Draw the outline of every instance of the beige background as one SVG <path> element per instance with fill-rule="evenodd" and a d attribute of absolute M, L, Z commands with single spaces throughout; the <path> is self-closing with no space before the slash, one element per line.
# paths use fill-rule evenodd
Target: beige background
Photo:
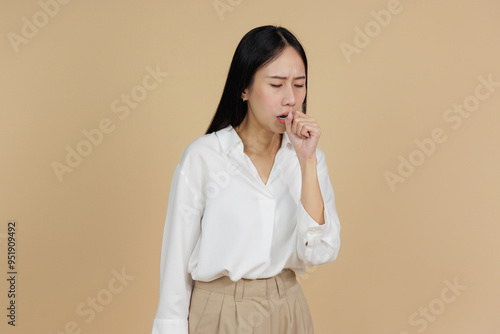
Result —
<path fill-rule="evenodd" d="M 211 1 L 73 1 L 56 8 L 50 0 L 52 17 L 44 14 L 38 1 L 0 1 L 1 51 L 0 169 L 1 333 L 150 333 L 158 299 L 160 252 L 168 192 L 173 171 L 187 143 L 204 133 L 218 103 L 233 52 L 241 37 L 250 29 L 263 24 L 280 24 L 292 30 L 304 44 L 310 63 L 308 112 L 318 119 L 323 130 L 320 146 L 326 154 L 342 227 L 342 245 L 337 261 L 310 270 L 300 281 L 308 298 L 317 333 L 444 334 L 491 334 L 500 332 L 499 244 L 500 154 L 500 86 L 478 92 L 489 95 L 459 126 L 442 118 L 454 104 L 471 103 L 481 76 L 500 83 L 500 4 L 494 0 L 462 1 L 401 0 L 385 27 L 376 22 L 372 13 L 388 8 L 388 1 L 261 1 L 220 0 L 227 10 L 219 16 Z M 17 327 L 7 326 L 6 236 L 8 220 L 17 220 Z M 446 139 L 402 182 L 389 186 L 384 173 L 398 173 L 399 157 L 418 159 L 416 140 L 429 139 L 434 128 L 441 128 Z M 54 162 L 66 164 L 67 145 L 74 150 L 87 139 L 81 131 L 95 129 L 107 118 L 111 128 L 70 173 L 63 173 L 61 183 L 52 166 Z M 128 115 L 112 112 L 112 102 L 133 91 L 137 97 L 148 67 L 169 73 Z M 340 45 L 355 45 L 356 30 L 372 29 L 369 43 L 347 58 Z M 19 41 L 26 21 L 39 23 L 38 32 L 23 30 L 29 37 L 16 46 L 10 41 L 16 33 Z M 130 278 L 121 284 L 112 277 L 123 269 Z M 446 286 L 455 282 L 461 287 L 455 293 Z M 90 305 L 96 297 L 96 312 Z"/>

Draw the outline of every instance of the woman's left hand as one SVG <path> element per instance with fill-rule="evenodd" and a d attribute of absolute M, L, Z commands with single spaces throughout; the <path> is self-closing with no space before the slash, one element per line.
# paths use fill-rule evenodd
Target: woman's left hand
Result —
<path fill-rule="evenodd" d="M 289 113 L 285 120 L 286 131 L 300 161 L 302 161 L 315 158 L 315 153 L 321 132 L 319 125 L 315 119 L 299 111 L 294 111 Z"/>

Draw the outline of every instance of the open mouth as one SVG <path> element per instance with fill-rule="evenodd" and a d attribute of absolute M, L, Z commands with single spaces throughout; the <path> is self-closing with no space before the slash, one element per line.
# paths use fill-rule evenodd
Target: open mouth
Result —
<path fill-rule="evenodd" d="M 285 113 L 276 117 L 280 118 L 278 119 L 285 119 L 288 115 L 288 113 Z"/>

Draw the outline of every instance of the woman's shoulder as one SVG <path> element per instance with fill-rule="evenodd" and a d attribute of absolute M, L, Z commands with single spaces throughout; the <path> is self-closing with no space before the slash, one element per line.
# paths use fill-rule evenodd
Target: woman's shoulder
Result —
<path fill-rule="evenodd" d="M 214 151 L 219 152 L 221 151 L 221 145 L 224 140 L 225 142 L 227 138 L 230 134 L 232 129 L 231 125 L 224 128 L 207 134 L 205 134 L 200 136 L 190 142 L 186 147 L 185 152 L 202 154 L 203 153 L 213 154 Z"/>
<path fill-rule="evenodd" d="M 196 160 L 201 161 L 214 158 L 213 157 L 221 152 L 221 148 L 218 131 L 207 134 L 202 135 L 189 142 L 184 151 L 181 158 L 181 162 L 187 159 L 192 160 Z M 219 131 L 224 131 L 224 129 Z"/>
<path fill-rule="evenodd" d="M 208 149 L 212 149 L 216 147 L 217 145 L 217 138 L 214 132 L 209 134 L 205 134 L 198 137 L 190 142 L 189 143 L 186 147 L 185 151 L 188 152 L 200 152 L 200 153 Z"/>
<path fill-rule="evenodd" d="M 218 131 L 202 135 L 189 142 L 183 152 L 177 166 L 183 173 L 191 173 L 192 177 L 200 178 L 217 163 L 225 163 L 225 158 L 221 143 L 221 136 L 222 132 L 227 132 L 227 128 Z"/>

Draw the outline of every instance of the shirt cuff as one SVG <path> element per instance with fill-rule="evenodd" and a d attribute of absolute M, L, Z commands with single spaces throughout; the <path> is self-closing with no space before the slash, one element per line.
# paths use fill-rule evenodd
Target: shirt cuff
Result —
<path fill-rule="evenodd" d="M 323 211 L 325 223 L 321 225 L 314 220 L 307 212 L 303 206 L 302 202 L 299 201 L 298 223 L 299 223 L 299 234 L 303 239 L 304 245 L 307 241 L 308 247 L 313 246 L 321 241 L 321 240 L 325 235 L 328 229 L 330 224 L 328 215 L 327 210 L 324 209 Z"/>
<path fill-rule="evenodd" d="M 188 334 L 188 321 L 185 319 L 154 319 L 153 324 L 152 334 Z"/>

